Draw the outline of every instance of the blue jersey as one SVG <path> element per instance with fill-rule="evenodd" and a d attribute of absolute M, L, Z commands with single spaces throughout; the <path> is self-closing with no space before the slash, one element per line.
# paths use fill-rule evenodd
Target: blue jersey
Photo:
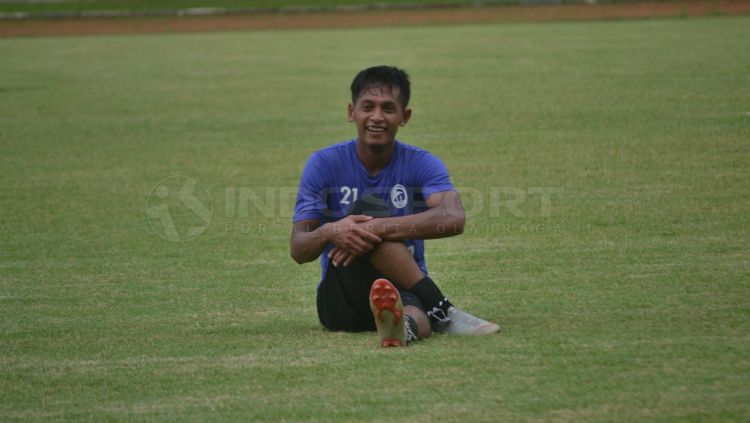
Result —
<path fill-rule="evenodd" d="M 295 205 L 294 222 L 310 219 L 318 219 L 322 224 L 335 221 L 345 217 L 352 203 L 363 196 L 371 195 L 379 198 L 388 204 L 391 216 L 406 216 L 427 210 L 426 200 L 432 193 L 455 190 L 447 170 L 441 160 L 425 150 L 396 141 L 393 155 L 384 169 L 374 176 L 370 176 L 357 155 L 357 140 L 349 140 L 314 152 L 309 159 L 303 172 Z M 420 240 L 405 240 L 422 271 L 427 275 L 427 269 L 424 257 L 424 242 Z M 328 252 L 333 246 L 329 244 L 321 255 L 321 265 L 324 278 L 328 263 Z"/>

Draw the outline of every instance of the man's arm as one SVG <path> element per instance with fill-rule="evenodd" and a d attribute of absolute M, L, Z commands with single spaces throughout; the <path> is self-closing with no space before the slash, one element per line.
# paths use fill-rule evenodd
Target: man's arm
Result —
<path fill-rule="evenodd" d="M 290 254 L 295 261 L 300 264 L 317 259 L 329 242 L 357 256 L 362 255 L 372 250 L 383 239 L 359 226 L 373 219 L 369 216 L 353 215 L 332 223 L 327 223 L 321 226 L 319 219 L 310 219 L 298 221 L 293 225 L 290 242 Z"/>
<path fill-rule="evenodd" d="M 406 239 L 433 239 L 454 236 L 463 233 L 465 222 L 465 214 L 460 195 L 454 191 L 445 191 L 432 194 L 427 199 L 428 210 L 423 212 L 406 216 L 373 219 L 358 225 L 378 236 L 383 240 L 394 241 L 400 241 Z"/>
<path fill-rule="evenodd" d="M 463 232 L 465 223 L 465 214 L 459 193 L 453 191 L 433 193 L 427 200 L 429 210 L 416 214 L 407 216 L 384 218 L 378 218 L 359 223 L 360 227 L 384 240 L 393 241 L 400 241 L 406 239 L 431 239 L 448 237 L 458 235 Z M 341 265 L 346 266 L 351 263 L 359 254 L 338 245 L 328 254 L 335 266 Z"/>

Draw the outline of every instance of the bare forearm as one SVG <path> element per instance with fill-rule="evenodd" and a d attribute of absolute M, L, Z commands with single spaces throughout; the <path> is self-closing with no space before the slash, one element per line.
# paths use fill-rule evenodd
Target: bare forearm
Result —
<path fill-rule="evenodd" d="M 322 253 L 329 243 L 333 244 L 348 251 L 355 256 L 359 256 L 372 250 L 382 239 L 362 228 L 358 225 L 372 220 L 370 216 L 356 215 L 351 215 L 339 221 L 318 226 L 319 220 L 309 220 L 297 222 L 294 225 L 290 243 L 290 250 L 292 258 L 300 264 L 314 260 Z"/>
<path fill-rule="evenodd" d="M 461 234 L 464 228 L 465 218 L 464 213 L 449 213 L 441 208 L 434 208 L 424 212 L 407 216 L 375 219 L 365 224 L 365 228 L 385 240 L 396 241 L 407 239 L 431 239 L 448 237 Z"/>
<path fill-rule="evenodd" d="M 316 260 L 327 246 L 329 241 L 325 234 L 322 226 L 308 232 L 299 231 L 294 228 L 290 244 L 290 252 L 293 259 L 300 264 Z"/>

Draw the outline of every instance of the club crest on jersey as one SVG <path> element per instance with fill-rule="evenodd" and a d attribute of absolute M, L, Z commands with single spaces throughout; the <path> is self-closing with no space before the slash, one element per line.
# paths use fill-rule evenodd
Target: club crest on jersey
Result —
<path fill-rule="evenodd" d="M 406 188 L 402 184 L 397 184 L 392 187 L 390 194 L 391 201 L 394 207 L 401 209 L 405 207 L 408 203 L 408 197 Z"/>

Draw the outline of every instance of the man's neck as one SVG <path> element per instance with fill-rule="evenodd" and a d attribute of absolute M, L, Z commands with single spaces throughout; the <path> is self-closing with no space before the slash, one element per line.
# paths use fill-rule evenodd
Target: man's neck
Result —
<path fill-rule="evenodd" d="M 357 155 L 370 176 L 376 176 L 382 169 L 386 167 L 390 160 L 395 149 L 395 141 L 386 146 L 379 147 L 368 146 L 358 140 L 357 143 Z"/>

